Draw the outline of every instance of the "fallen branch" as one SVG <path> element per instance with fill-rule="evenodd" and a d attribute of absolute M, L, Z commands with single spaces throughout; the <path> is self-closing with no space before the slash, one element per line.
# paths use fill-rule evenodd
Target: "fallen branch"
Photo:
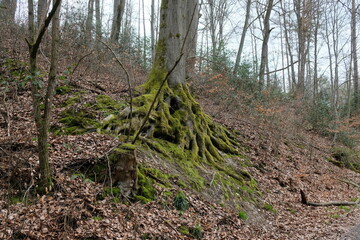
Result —
<path fill-rule="evenodd" d="M 360 189 L 360 185 L 355 183 L 355 182 L 350 181 L 345 179 L 333 178 L 334 179 L 335 179 L 342 182 L 352 185 L 358 188 L 359 189 Z"/>
<path fill-rule="evenodd" d="M 306 205 L 313 206 L 345 206 L 358 205 L 360 201 L 360 198 L 356 198 L 358 199 L 354 202 L 348 202 L 334 201 L 319 203 L 314 202 L 310 202 L 308 201 L 304 191 L 302 190 L 300 190 L 301 198 L 301 202 Z"/>

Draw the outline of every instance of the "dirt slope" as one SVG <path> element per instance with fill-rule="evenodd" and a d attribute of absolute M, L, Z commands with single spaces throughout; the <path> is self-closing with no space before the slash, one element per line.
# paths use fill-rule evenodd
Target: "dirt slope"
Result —
<path fill-rule="evenodd" d="M 1 107 L 2 112 L 11 109 L 11 126 L 9 135 L 3 114 L 0 118 L 0 223 L 0 239 L 191 239 L 195 238 L 210 239 L 349 239 L 356 229 L 348 230 L 355 224 L 360 213 L 357 207 L 312 207 L 301 204 L 299 190 L 304 190 L 310 200 L 315 202 L 338 201 L 350 201 L 359 196 L 359 189 L 338 179 L 360 183 L 360 175 L 346 169 L 342 169 L 328 162 L 331 142 L 307 132 L 296 133 L 278 129 L 271 125 L 234 111 L 224 111 L 224 106 L 214 104 L 210 99 L 204 97 L 199 99 L 208 114 L 212 115 L 215 120 L 239 132 L 238 140 L 248 149 L 247 154 L 253 164 L 248 170 L 256 180 L 263 194 L 259 203 L 259 209 L 249 205 L 246 210 L 249 218 L 245 220 L 239 218 L 237 211 L 215 204 L 217 196 L 205 199 L 200 197 L 198 192 L 187 189 L 183 189 L 188 198 L 190 209 L 182 213 L 174 209 L 173 200 L 169 195 L 174 196 L 179 189 L 158 190 L 159 197 L 155 201 L 145 204 L 140 203 L 126 204 L 115 203 L 113 198 L 109 196 L 103 199 L 98 196 L 104 191 L 102 184 L 91 182 L 81 175 L 74 175 L 74 169 L 65 168 L 77 161 L 99 157 L 119 143 L 115 138 L 95 133 L 89 133 L 84 135 L 52 136 L 50 141 L 52 163 L 55 169 L 55 190 L 53 194 L 31 198 L 29 202 L 23 201 L 33 187 L 37 164 L 33 122 L 31 118 L 31 103 L 28 88 L 9 96 Z M 113 78 L 95 79 L 101 88 L 94 88 L 94 79 L 89 78 L 77 83 L 91 101 L 99 93 L 109 95 L 116 99 L 123 99 L 127 96 L 123 83 L 114 84 Z M 64 102 L 64 95 L 56 95 L 55 105 Z M 152 162 L 145 155 L 138 158 L 144 162 Z M 54 124 L 60 110 L 55 110 Z"/>

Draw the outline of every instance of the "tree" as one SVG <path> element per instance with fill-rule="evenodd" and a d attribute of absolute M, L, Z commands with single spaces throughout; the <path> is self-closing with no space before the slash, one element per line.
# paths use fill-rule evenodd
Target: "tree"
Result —
<path fill-rule="evenodd" d="M 270 17 L 273 6 L 273 0 L 268 0 L 265 15 L 263 22 L 264 26 L 263 31 L 263 38 L 261 55 L 261 59 L 259 73 L 259 87 L 261 91 L 263 89 L 264 83 L 265 69 L 268 64 L 268 43 L 270 35 L 271 30 L 273 29 L 270 29 Z"/>
<path fill-rule="evenodd" d="M 29 14 L 29 24 L 30 36 L 27 40 L 30 58 L 29 60 L 30 64 L 30 70 L 31 88 L 33 104 L 33 111 L 37 133 L 38 152 L 40 169 L 40 177 L 38 190 L 41 194 L 50 190 L 52 185 L 52 173 L 49 162 L 48 143 L 48 132 L 52 102 L 56 81 L 57 61 L 58 55 L 57 51 L 59 38 L 59 27 L 60 23 L 59 19 L 59 15 L 61 0 L 54 1 L 52 9 L 35 35 L 34 26 L 33 0 L 28 0 Z M 44 98 L 41 93 L 41 88 L 44 84 L 38 71 L 37 62 L 37 56 L 40 45 L 44 35 L 51 21 L 52 21 L 52 38 L 51 63 L 46 92 Z M 41 110 L 42 103 L 45 107 L 44 110 Z"/>
<path fill-rule="evenodd" d="M 356 1 L 352 0 L 351 15 L 351 53 L 353 65 L 353 69 L 354 95 L 354 113 L 359 115 L 360 111 L 360 99 L 359 80 L 358 69 L 357 48 L 357 35 L 356 31 L 357 23 L 356 24 L 357 18 L 356 19 L 357 13 L 357 8 Z"/>
<path fill-rule="evenodd" d="M 294 4 L 297 23 L 298 47 L 298 57 L 299 61 L 298 70 L 298 80 L 296 88 L 296 92 L 298 96 L 302 98 L 305 93 L 305 77 L 306 67 L 308 48 L 308 43 L 310 42 L 310 38 L 311 34 L 310 33 L 312 22 L 311 14 L 312 6 L 312 1 L 294 0 Z"/>
<path fill-rule="evenodd" d="M 247 30 L 249 26 L 250 13 L 251 3 L 252 2 L 251 0 L 247 0 L 246 3 L 246 12 L 244 24 L 241 36 L 241 38 L 238 50 L 234 67 L 233 74 L 236 74 L 240 65 L 241 59 L 241 57 L 245 41 Z"/>
<path fill-rule="evenodd" d="M 101 17 L 100 4 L 100 0 L 95 0 L 95 13 L 96 25 L 95 23 L 96 29 L 96 37 L 100 39 L 102 38 L 102 28 Z"/>
<path fill-rule="evenodd" d="M 125 0 L 114 0 L 114 11 L 113 16 L 111 33 L 110 38 L 113 43 L 118 43 L 119 39 L 120 29 L 124 12 L 125 6 Z"/>
<path fill-rule="evenodd" d="M 89 0 L 88 3 L 88 10 L 85 27 L 85 41 L 88 46 L 91 43 L 92 39 L 93 24 L 94 6 L 94 0 Z"/>
<path fill-rule="evenodd" d="M 193 20 L 197 10 L 197 1 L 187 0 L 191 2 L 173 0 L 162 0 L 160 15 L 160 28 L 156 51 L 155 59 L 147 82 L 138 88 L 140 95 L 133 99 L 134 111 L 125 108 L 120 117 L 120 121 L 106 123 L 107 129 L 114 129 L 116 134 L 124 132 L 130 134 L 132 144 L 139 144 L 139 139 L 150 147 L 168 156 L 173 153 L 178 161 L 198 161 L 209 164 L 243 182 L 243 175 L 250 176 L 246 173 L 241 171 L 238 173 L 228 172 L 222 164 L 224 160 L 219 151 L 236 154 L 238 145 L 233 135 L 223 127 L 216 124 L 206 115 L 201 107 L 193 98 L 186 84 L 186 41 L 192 29 L 191 25 L 197 22 Z M 191 23 L 188 27 L 186 23 Z"/>

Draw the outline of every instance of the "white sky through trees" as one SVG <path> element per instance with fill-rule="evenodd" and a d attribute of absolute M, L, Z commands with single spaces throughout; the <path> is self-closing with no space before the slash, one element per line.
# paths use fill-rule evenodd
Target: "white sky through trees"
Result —
<path fill-rule="evenodd" d="M 226 41 L 226 47 L 229 53 L 230 59 L 234 61 L 240 40 L 245 13 L 245 0 L 228 0 L 229 14 L 225 21 L 224 34 Z M 341 9 L 337 10 L 339 15 L 338 25 L 336 26 L 339 31 L 339 82 L 340 84 L 346 80 L 346 74 L 350 59 L 350 13 L 345 9 L 346 5 Z M 279 1 L 277 1 L 271 14 L 270 28 L 274 28 L 270 34 L 269 45 L 269 72 L 282 68 L 287 65 L 282 63 L 282 57 L 285 53 L 281 53 L 281 34 L 279 22 L 282 14 Z M 255 42 L 256 46 L 256 54 L 260 60 L 262 34 L 259 21 L 257 18 L 260 10 L 259 8 L 265 4 L 257 4 L 255 0 L 251 8 L 251 13 L 250 22 L 253 22 L 252 29 L 247 33 L 242 58 L 242 62 L 246 61 L 251 62 L 255 60 L 253 50 Z M 324 78 L 329 78 L 329 57 L 325 40 L 325 35 L 324 30 L 325 18 L 320 22 L 322 24 L 318 38 L 319 38 L 319 61 L 318 76 Z M 103 23 L 102 30 L 106 33 L 103 35 L 108 36 L 111 28 L 111 20 L 113 12 L 113 0 L 100 0 L 102 7 L 103 17 L 102 21 Z M 130 0 L 132 7 L 132 25 L 135 33 L 139 33 L 143 37 L 143 20 L 142 11 L 139 15 L 139 5 L 143 0 Z M 62 16 L 67 11 L 77 11 L 79 15 L 86 16 L 87 0 L 63 0 Z M 27 0 L 19 0 L 16 16 L 18 23 L 26 23 L 27 15 Z M 150 12 L 151 0 L 144 0 L 145 10 L 146 36 L 150 39 Z M 199 24 L 198 49 L 200 49 L 200 42 L 207 26 L 203 12 Z M 293 38 L 293 49 L 294 60 L 297 61 L 296 42 Z M 292 14 L 288 21 L 295 24 L 296 20 L 295 14 Z M 333 9 L 329 9 L 328 18 L 334 18 Z M 309 59 L 310 63 L 313 61 L 311 54 Z M 210 48 L 210 38 L 207 41 Z M 278 77 L 283 72 L 277 72 Z M 310 44 L 310 51 L 314 50 Z M 328 4 L 333 1 L 325 1 Z M 294 29 L 292 36 L 295 36 Z M 155 0 L 156 5 L 159 0 Z M 257 2 L 267 2 L 260 0 Z M 140 31 L 137 29 L 140 25 Z M 253 46 L 251 43 L 253 38 Z"/>

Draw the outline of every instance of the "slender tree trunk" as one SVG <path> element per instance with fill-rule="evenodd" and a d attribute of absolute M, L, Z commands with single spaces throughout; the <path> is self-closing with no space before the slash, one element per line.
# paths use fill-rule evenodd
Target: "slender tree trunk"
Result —
<path fill-rule="evenodd" d="M 113 43 L 118 43 L 119 39 L 120 32 L 120 28 L 122 23 L 126 1 L 124 0 L 114 0 L 114 11 L 112 24 L 112 28 L 110 38 Z"/>
<path fill-rule="evenodd" d="M 234 67 L 233 72 L 234 76 L 236 74 L 240 65 L 241 59 L 241 57 L 245 41 L 245 39 L 248 27 L 250 17 L 250 13 L 251 5 L 252 0 L 247 0 L 246 7 L 246 11 L 245 20 L 242 33 L 241 36 L 241 38 L 238 50 Z"/>
<path fill-rule="evenodd" d="M 33 43 L 35 40 L 35 26 L 34 9 L 34 5 L 33 0 L 28 0 L 28 26 L 29 38 L 29 42 Z"/>
<path fill-rule="evenodd" d="M 188 34 L 186 41 L 186 46 L 184 47 L 188 50 L 185 52 L 186 70 L 186 77 L 189 78 L 193 77 L 195 69 L 196 55 L 197 38 L 198 34 L 199 10 L 199 7 L 196 1 L 192 0 L 187 0 L 187 15 L 192 16 L 191 18 L 189 17 L 186 18 L 186 23 Z"/>
<path fill-rule="evenodd" d="M 284 31 L 285 41 L 287 49 L 288 54 L 287 55 L 290 61 L 289 61 L 291 72 L 291 81 L 289 84 L 289 91 L 292 92 L 295 90 L 296 82 L 295 66 L 293 58 L 294 58 L 292 52 L 289 34 L 288 26 L 287 22 L 285 6 L 283 5 L 283 1 L 281 1 L 281 6 L 283 15 L 283 19 L 284 25 L 283 23 Z M 290 77 L 289 80 L 290 82 Z"/>
<path fill-rule="evenodd" d="M 155 55 L 155 0 L 151 0 L 151 12 L 150 16 L 151 32 L 151 37 L 150 41 L 151 47 L 152 61 L 154 61 Z"/>
<path fill-rule="evenodd" d="M 351 17 L 351 52 L 353 60 L 353 67 L 354 97 L 354 112 L 353 112 L 355 115 L 360 113 L 360 100 L 359 81 L 358 69 L 357 48 L 357 33 L 356 29 L 357 25 L 356 20 L 357 22 L 356 14 L 357 16 L 357 8 L 356 1 L 352 0 Z"/>
<path fill-rule="evenodd" d="M 316 0 L 316 15 L 317 15 L 315 24 L 314 29 L 314 66 L 313 85 L 313 95 L 314 103 L 316 103 L 318 99 L 319 86 L 318 85 L 318 32 L 320 25 L 320 1 L 318 0 Z"/>
<path fill-rule="evenodd" d="M 147 45 L 146 28 L 145 17 L 145 13 L 144 0 L 142 0 L 142 9 L 143 25 L 143 36 L 144 34 L 143 39 L 143 61 L 144 67 L 146 70 L 147 66 L 147 51 L 146 49 Z"/>
<path fill-rule="evenodd" d="M 87 45 L 90 45 L 92 41 L 93 22 L 94 8 L 94 0 L 88 0 L 88 11 L 86 20 L 85 31 L 85 41 Z"/>
<path fill-rule="evenodd" d="M 96 37 L 100 39 L 102 39 L 102 32 L 101 13 L 100 4 L 100 0 L 95 0 L 95 12 L 96 26 L 95 24 L 96 28 Z"/>
<path fill-rule="evenodd" d="M 268 61 L 268 42 L 271 30 L 270 29 L 270 17 L 273 6 L 273 0 L 268 0 L 266 12 L 265 17 L 263 22 L 264 26 L 263 31 L 263 38 L 261 56 L 261 60 L 259 72 L 259 87 L 260 91 L 263 90 L 264 84 L 265 71 Z"/>
<path fill-rule="evenodd" d="M 52 9 L 36 35 L 31 36 L 27 41 L 29 49 L 30 60 L 30 70 L 32 82 L 31 86 L 32 86 L 33 111 L 38 139 L 38 149 L 40 173 L 39 192 L 44 193 L 51 190 L 52 182 L 52 174 L 49 162 L 48 143 L 48 138 L 47 134 L 50 116 L 50 112 L 54 91 L 56 71 L 57 59 L 58 29 L 59 31 L 59 9 L 61 2 L 61 0 L 54 1 Z M 50 69 L 48 86 L 44 102 L 45 108 L 43 114 L 40 106 L 42 102 L 42 97 L 40 91 L 40 83 L 42 80 L 37 72 L 37 53 L 46 30 L 50 23 L 53 17 L 53 31 L 52 46 L 54 47 L 52 50 L 51 69 Z M 30 34 L 35 34 L 34 30 L 33 5 L 32 0 L 29 0 L 29 27 Z"/>

